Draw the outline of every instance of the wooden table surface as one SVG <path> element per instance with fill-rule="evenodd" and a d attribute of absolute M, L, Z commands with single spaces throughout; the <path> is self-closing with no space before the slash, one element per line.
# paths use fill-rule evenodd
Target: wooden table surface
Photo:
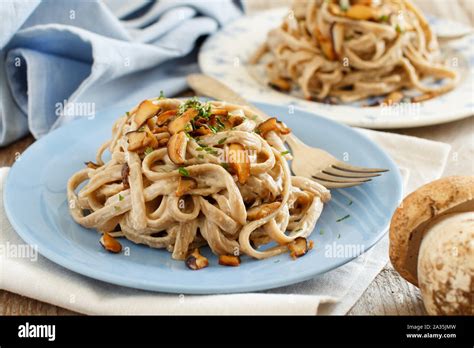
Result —
<path fill-rule="evenodd" d="M 372 315 L 420 315 L 425 313 L 419 290 L 399 276 L 389 263 L 374 280 L 348 314 L 353 315 L 367 314 Z M 444 175 L 473 175 L 474 171 L 472 160 L 474 153 L 474 117 L 444 125 L 402 130 L 397 130 L 398 133 L 416 136 L 448 143 L 452 146 L 452 155 L 449 159 Z M 76 314 L 71 311 L 5 291 L 0 291 L 0 315 L 61 315 Z M 474 25 L 472 6 L 474 0 L 416 0 L 424 10 L 440 15 L 446 18 L 450 17 L 467 24 Z M 0 150 L 0 166 L 11 166 L 18 154 L 23 152 L 34 140 L 32 136 L 28 136 Z M 287 0 L 247 0 L 249 11 L 254 11 L 271 6 L 280 5 L 289 1 Z M 463 160 L 471 161 L 467 165 Z"/>

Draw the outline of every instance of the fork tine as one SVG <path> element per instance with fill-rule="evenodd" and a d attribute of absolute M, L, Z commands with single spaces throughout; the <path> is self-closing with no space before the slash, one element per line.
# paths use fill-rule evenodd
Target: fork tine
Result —
<path fill-rule="evenodd" d="M 329 167 L 324 170 L 322 170 L 322 173 L 338 177 L 351 178 L 369 178 L 376 177 L 382 175 L 379 173 L 362 173 L 345 171 L 334 168 Z"/>
<path fill-rule="evenodd" d="M 336 188 L 344 188 L 356 186 L 361 184 L 365 182 L 367 182 L 365 181 L 361 182 L 334 182 L 318 179 L 313 177 L 313 180 L 324 186 L 329 189 Z M 371 181 L 369 178 L 368 182 L 369 181 Z"/>
<path fill-rule="evenodd" d="M 369 178 L 346 178 L 329 175 L 323 173 L 319 173 L 315 175 L 311 177 L 318 180 L 323 180 L 328 182 L 339 183 L 362 183 L 372 180 Z"/>
<path fill-rule="evenodd" d="M 389 169 L 374 168 L 370 168 L 354 166 L 348 164 L 344 162 L 339 161 L 332 165 L 333 168 L 340 170 L 349 172 L 364 173 L 376 173 L 387 172 L 388 170 Z"/>

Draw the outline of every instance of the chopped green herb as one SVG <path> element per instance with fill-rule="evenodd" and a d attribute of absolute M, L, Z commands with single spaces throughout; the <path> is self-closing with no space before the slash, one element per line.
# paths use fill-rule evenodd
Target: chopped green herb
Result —
<path fill-rule="evenodd" d="M 192 136 L 187 132 L 185 132 L 185 136 L 189 139 L 192 139 Z"/>
<path fill-rule="evenodd" d="M 342 11 L 346 12 L 348 9 L 350 5 L 348 0 L 339 0 L 339 6 Z"/>
<path fill-rule="evenodd" d="M 379 21 L 384 22 L 388 22 L 389 18 L 389 16 L 387 15 L 382 15 L 379 19 Z"/>
<path fill-rule="evenodd" d="M 211 109 L 211 105 L 209 102 L 205 103 L 201 103 L 198 99 L 199 98 L 195 97 L 185 101 L 183 104 L 181 104 L 178 110 L 178 115 L 182 114 L 187 110 L 191 108 L 195 109 L 198 113 L 199 118 L 200 117 L 209 118 L 210 116 Z"/>
<path fill-rule="evenodd" d="M 197 146 L 196 151 L 204 151 L 204 148 L 202 147 L 198 147 Z"/>
<path fill-rule="evenodd" d="M 183 167 L 180 167 L 178 170 L 179 174 L 182 176 L 188 177 L 189 176 L 189 172 Z"/>
<path fill-rule="evenodd" d="M 160 94 L 158 98 L 159 99 L 165 99 L 166 98 L 163 91 L 161 89 Z"/>
<path fill-rule="evenodd" d="M 218 144 L 222 144 L 229 138 L 225 137 L 221 139 L 218 141 Z"/>
<path fill-rule="evenodd" d="M 398 23 L 395 28 L 395 29 L 398 33 L 402 33 L 402 30 L 400 26 L 399 25 Z"/>
<path fill-rule="evenodd" d="M 252 115 L 251 118 L 251 120 L 255 121 L 258 120 L 258 116 L 256 115 Z"/>
<path fill-rule="evenodd" d="M 217 133 L 218 132 L 218 128 L 215 127 L 211 125 L 208 125 L 208 127 L 213 133 Z"/>
<path fill-rule="evenodd" d="M 295 232 L 299 232 L 303 230 L 303 228 L 300 228 L 295 231 Z"/>
<path fill-rule="evenodd" d="M 130 114 L 127 110 L 126 114 L 128 118 L 130 115 Z"/>
<path fill-rule="evenodd" d="M 291 151 L 287 150 L 280 153 L 283 157 L 284 156 L 290 153 L 290 152 Z"/>
<path fill-rule="evenodd" d="M 228 170 L 229 168 L 229 167 L 228 163 L 223 162 L 219 164 L 225 169 Z"/>
<path fill-rule="evenodd" d="M 349 218 L 351 216 L 349 214 L 345 216 L 336 220 L 336 222 L 340 222 L 344 220 Z"/>
<path fill-rule="evenodd" d="M 221 129 L 225 129 L 225 125 L 220 118 L 217 118 L 218 127 L 221 131 Z"/>
<path fill-rule="evenodd" d="M 198 157 L 199 159 L 203 159 L 205 157 L 201 154 L 199 154 Z"/>
<path fill-rule="evenodd" d="M 120 193 L 118 197 L 120 202 L 121 201 L 124 199 L 124 198 Z"/>
<path fill-rule="evenodd" d="M 151 154 L 150 153 L 154 151 L 152 147 L 148 147 L 144 150 L 144 154 L 147 155 Z"/>
<path fill-rule="evenodd" d="M 145 126 L 143 126 L 139 128 L 138 131 L 142 132 L 145 131 Z"/>
<path fill-rule="evenodd" d="M 114 206 L 115 211 L 120 211 L 120 207 L 116 206 Z"/>
<path fill-rule="evenodd" d="M 324 229 L 321 229 L 319 233 L 320 235 L 324 235 L 325 232 Z"/>
<path fill-rule="evenodd" d="M 218 153 L 217 151 L 209 147 L 205 147 L 204 150 L 205 151 L 208 153 L 213 155 L 217 155 Z"/>

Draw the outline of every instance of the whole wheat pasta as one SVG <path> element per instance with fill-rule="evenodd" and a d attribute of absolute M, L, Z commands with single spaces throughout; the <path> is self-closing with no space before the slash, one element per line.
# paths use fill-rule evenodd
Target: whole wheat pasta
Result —
<path fill-rule="evenodd" d="M 424 97 L 417 96 L 419 100 L 425 100 L 452 90 L 459 82 L 458 73 L 440 62 L 440 52 L 436 36 L 423 15 L 410 0 L 295 0 L 291 12 L 279 27 L 270 31 L 265 42 L 250 60 L 250 64 L 265 63 L 269 84 L 282 91 L 300 90 L 305 98 L 310 100 L 325 101 L 329 98 L 338 102 L 351 102 L 374 96 L 388 95 L 387 102 L 400 101 L 403 96 L 402 90 L 415 89 Z M 432 81 L 443 80 L 441 84 L 423 83 L 424 78 L 431 78 Z"/>
<path fill-rule="evenodd" d="M 284 148 L 285 137 L 291 130 L 274 118 L 263 121 L 246 107 L 222 102 L 201 103 L 196 98 L 184 102 L 176 99 L 156 98 L 144 101 L 114 123 L 111 139 L 99 148 L 95 163 L 88 162 L 87 167 L 72 175 L 68 182 L 67 189 L 71 215 L 77 223 L 113 237 L 124 237 L 136 243 L 145 244 L 153 248 L 166 248 L 174 259 L 183 260 L 197 247 L 208 245 L 218 256 L 245 254 L 258 259 L 265 258 L 285 252 L 293 241 L 310 236 L 321 213 L 324 203 L 330 199 L 330 192 L 319 184 L 306 178 L 292 176 L 286 159 L 292 158 Z M 261 247 L 273 241 L 278 244 L 270 248 Z M 102 158 L 107 149 L 111 158 L 107 161 Z"/>

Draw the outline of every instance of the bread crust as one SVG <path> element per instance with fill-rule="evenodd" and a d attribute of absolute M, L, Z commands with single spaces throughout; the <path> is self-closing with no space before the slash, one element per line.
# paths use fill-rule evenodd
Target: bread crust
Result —
<path fill-rule="evenodd" d="M 397 209 L 392 217 L 389 234 L 390 242 L 389 253 L 390 259 L 394 267 L 401 276 L 418 287 L 417 270 L 418 253 L 426 225 L 436 218 L 448 213 L 459 211 L 473 211 L 474 201 L 474 176 L 451 176 L 434 181 L 421 187 L 406 197 Z"/>

